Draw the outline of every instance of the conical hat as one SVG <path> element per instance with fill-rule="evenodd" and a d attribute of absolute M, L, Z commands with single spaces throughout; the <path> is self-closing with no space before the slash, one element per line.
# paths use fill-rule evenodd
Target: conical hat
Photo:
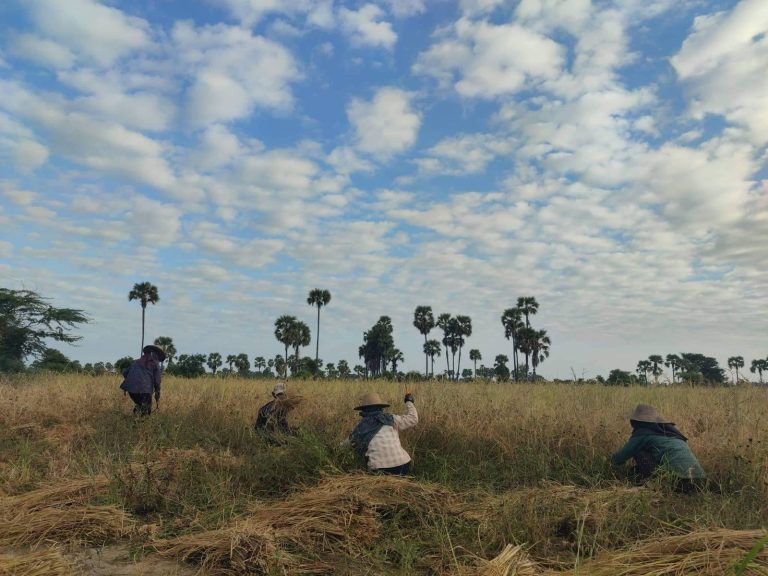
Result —
<path fill-rule="evenodd" d="M 355 410 L 359 410 L 365 407 L 388 407 L 389 404 L 384 403 L 378 393 L 367 393 L 361 397 L 359 405 L 354 408 Z"/>
<path fill-rule="evenodd" d="M 641 422 L 656 423 L 671 423 L 670 421 L 664 418 L 658 413 L 654 407 L 644 404 L 638 404 L 628 419 Z"/>
<path fill-rule="evenodd" d="M 154 352 L 160 362 L 163 362 L 166 358 L 166 354 L 165 350 L 161 347 L 153 344 L 149 344 L 144 347 L 142 351 L 143 353 Z"/>

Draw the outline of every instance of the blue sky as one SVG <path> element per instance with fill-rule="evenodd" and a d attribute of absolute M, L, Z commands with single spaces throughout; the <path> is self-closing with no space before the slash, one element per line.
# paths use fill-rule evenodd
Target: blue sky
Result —
<path fill-rule="evenodd" d="M 382 314 L 391 315 L 406 368 L 422 368 L 421 337 L 411 325 L 415 305 L 472 317 L 475 329 L 466 347 L 480 349 L 486 364 L 508 349 L 499 318 L 521 295 L 536 295 L 541 307 L 533 325 L 549 330 L 554 346 L 540 372 L 550 377 L 593 376 L 617 367 L 628 369 L 650 354 L 689 351 L 751 359 L 768 355 L 768 161 L 768 5 L 764 1 L 590 0 L 248 0 L 158 1 L 30 0 L 0 4 L 0 273 L 4 287 L 37 289 L 60 305 L 83 308 L 93 318 L 80 345 L 63 352 L 82 361 L 113 360 L 138 349 L 140 312 L 126 297 L 134 282 L 150 281 L 159 287 L 161 302 L 148 310 L 147 337 L 172 336 L 180 352 L 274 356 L 282 350 L 272 333 L 276 316 L 289 312 L 314 325 L 314 310 L 304 303 L 309 288 L 328 288 L 333 296 L 321 326 L 321 356 L 326 360 L 355 362 L 362 335 Z"/>

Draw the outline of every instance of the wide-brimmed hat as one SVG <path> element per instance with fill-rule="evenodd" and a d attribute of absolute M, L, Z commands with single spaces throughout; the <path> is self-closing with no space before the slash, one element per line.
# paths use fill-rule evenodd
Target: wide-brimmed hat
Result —
<path fill-rule="evenodd" d="M 354 408 L 355 410 L 359 410 L 366 407 L 387 407 L 390 405 L 383 402 L 381 398 L 378 393 L 367 393 L 360 398 L 359 405 Z"/>
<path fill-rule="evenodd" d="M 166 352 L 162 347 L 152 344 L 145 346 L 142 351 L 145 354 L 151 352 L 155 354 L 160 362 L 163 362 L 166 358 Z"/>
<path fill-rule="evenodd" d="M 272 391 L 272 395 L 275 396 L 286 393 L 286 385 L 283 383 L 278 383 L 273 387 Z"/>
<path fill-rule="evenodd" d="M 660 423 L 664 424 L 671 423 L 668 419 L 666 419 L 659 414 L 654 407 L 644 404 L 638 404 L 635 408 L 631 415 L 630 414 L 629 419 L 641 422 L 656 423 Z"/>

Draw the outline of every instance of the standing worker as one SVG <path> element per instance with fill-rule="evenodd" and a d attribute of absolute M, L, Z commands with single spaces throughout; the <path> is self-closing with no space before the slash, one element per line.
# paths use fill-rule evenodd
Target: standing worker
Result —
<path fill-rule="evenodd" d="M 692 492 L 703 486 L 706 475 L 687 443 L 687 439 L 676 427 L 674 423 L 662 417 L 651 405 L 638 404 L 630 416 L 630 423 L 633 429 L 631 436 L 625 446 L 610 457 L 614 465 L 621 465 L 631 458 L 635 460 L 634 473 L 638 480 L 643 481 L 650 479 L 654 474 L 661 470 L 665 471 L 673 477 L 675 490 L 682 492 Z"/>
<path fill-rule="evenodd" d="M 159 404 L 161 381 L 161 372 L 160 365 L 166 358 L 165 351 L 158 346 L 150 344 L 144 347 L 141 358 L 131 363 L 129 367 L 123 371 L 124 379 L 120 388 L 127 392 L 135 404 L 133 414 L 148 415 L 152 413 L 152 394 L 154 393 L 155 402 Z"/>
<path fill-rule="evenodd" d="M 378 393 L 365 394 L 355 409 L 359 411 L 361 419 L 345 443 L 351 444 L 358 454 L 364 457 L 370 470 L 385 474 L 398 475 L 406 475 L 410 474 L 411 459 L 408 453 L 402 448 L 398 432 L 417 426 L 418 416 L 412 393 L 406 392 L 404 399 L 406 415 L 393 415 L 383 411 L 389 404 L 383 403 Z"/>

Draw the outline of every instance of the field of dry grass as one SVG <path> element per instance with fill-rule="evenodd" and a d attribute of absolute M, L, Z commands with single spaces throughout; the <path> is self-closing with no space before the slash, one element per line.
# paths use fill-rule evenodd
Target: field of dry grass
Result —
<path fill-rule="evenodd" d="M 300 436 L 275 447 L 251 430 L 259 406 L 268 400 L 272 381 L 165 378 L 160 410 L 148 418 L 136 420 L 115 376 L 43 375 L 0 384 L 0 574 L 107 574 L 91 560 L 94 555 L 115 558 L 112 572 L 123 574 L 291 574 L 306 573 L 407 575 L 698 574 L 768 574 L 768 553 L 760 552 L 740 569 L 738 563 L 761 537 L 768 518 L 768 394 L 758 388 L 612 388 L 596 386 L 416 383 L 412 387 L 421 419 L 418 427 L 401 435 L 414 459 L 414 480 L 389 479 L 362 474 L 361 461 L 338 445 L 355 424 L 354 404 L 361 392 L 377 390 L 399 411 L 404 388 L 394 382 L 289 382 L 290 391 L 305 397 L 290 419 L 301 427 Z M 637 488 L 628 482 L 624 470 L 611 468 L 607 458 L 629 435 L 627 415 L 638 402 L 650 403 L 678 423 L 711 479 L 714 490 L 695 496 L 671 494 L 661 482 Z"/>

